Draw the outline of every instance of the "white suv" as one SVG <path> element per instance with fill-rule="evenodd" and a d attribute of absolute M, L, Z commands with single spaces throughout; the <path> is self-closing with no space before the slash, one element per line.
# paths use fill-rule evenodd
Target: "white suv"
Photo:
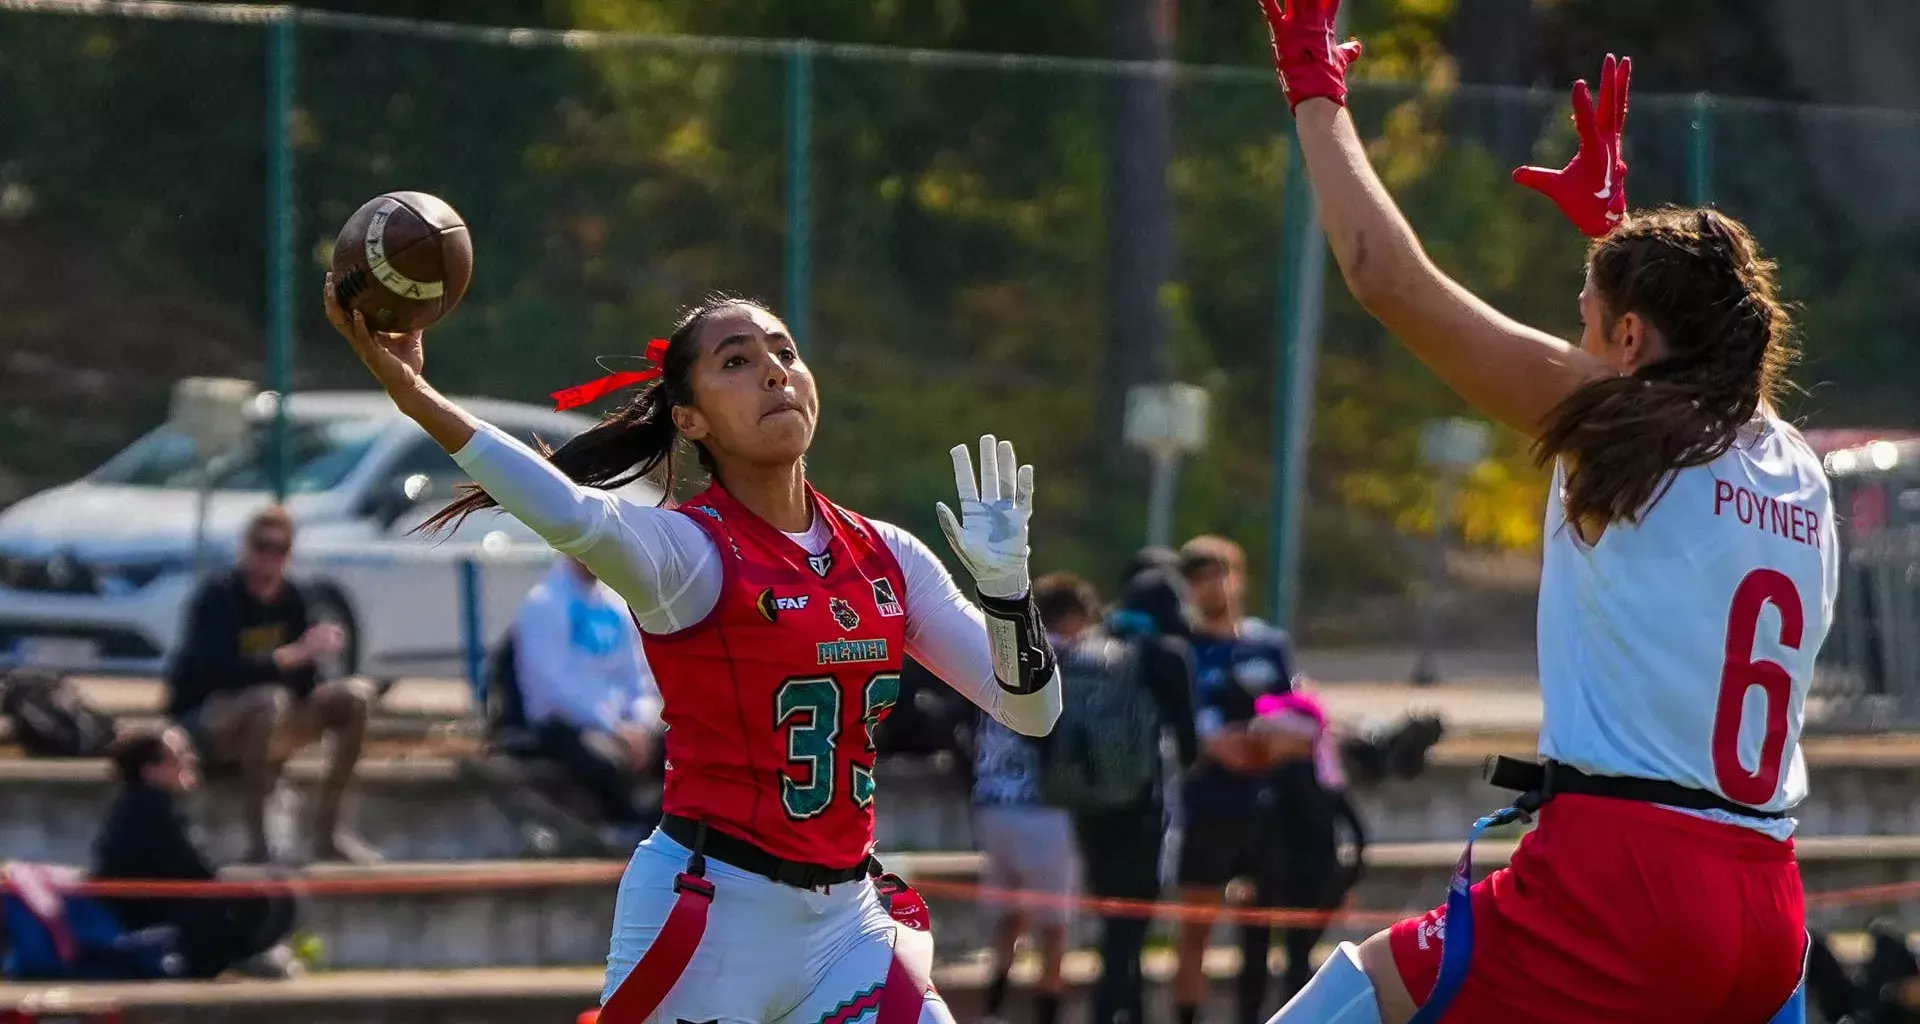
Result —
<path fill-rule="evenodd" d="M 510 624 L 517 605 L 555 556 L 545 543 L 512 517 L 496 512 L 479 513 L 441 542 L 408 533 L 466 480 L 451 458 L 378 392 L 297 393 L 287 402 L 289 467 L 286 505 L 299 525 L 291 571 L 317 605 L 316 615 L 342 622 L 350 640 L 335 670 L 381 677 L 461 675 L 465 666 L 466 618 L 462 595 L 463 561 L 478 565 L 480 631 L 489 644 Z M 29 497 L 0 513 L 0 666 L 29 664 L 69 670 L 158 675 L 181 632 L 186 605 L 194 587 L 198 472 L 186 436 L 163 424 L 81 479 Z M 212 481 L 203 549 L 210 570 L 232 564 L 247 519 L 271 500 L 267 440 L 269 403 L 262 403 L 250 453 Z M 588 418 L 515 402 L 462 398 L 461 405 L 523 441 L 539 437 L 556 446 L 592 423 Z M 656 501 L 658 491 L 640 483 L 630 487 L 636 501 Z"/>

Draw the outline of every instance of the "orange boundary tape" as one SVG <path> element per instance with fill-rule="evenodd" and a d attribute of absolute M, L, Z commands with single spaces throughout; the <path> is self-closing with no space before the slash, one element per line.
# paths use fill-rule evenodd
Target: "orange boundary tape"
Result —
<path fill-rule="evenodd" d="M 612 861 L 603 864 L 573 865 L 531 873 L 515 869 L 457 870 L 376 878 L 305 878 L 202 882 L 180 881 L 82 881 L 66 891 L 91 896 L 125 898 L 206 898 L 279 894 L 312 897 L 462 893 L 494 889 L 527 890 L 615 884 L 625 870 L 624 863 Z M 1418 913 L 1417 909 L 1386 910 L 1345 907 L 1333 910 L 1239 907 L 1163 901 L 1102 898 L 996 888 L 969 883 L 929 879 L 912 883 L 925 896 L 1031 909 L 1063 908 L 1104 917 L 1144 917 L 1285 927 L 1324 925 L 1336 920 L 1355 925 L 1387 925 Z M 1806 905 L 1823 907 L 1863 905 L 1920 897 L 1920 880 L 1807 893 Z M 11 886 L 0 879 L 0 890 Z"/>

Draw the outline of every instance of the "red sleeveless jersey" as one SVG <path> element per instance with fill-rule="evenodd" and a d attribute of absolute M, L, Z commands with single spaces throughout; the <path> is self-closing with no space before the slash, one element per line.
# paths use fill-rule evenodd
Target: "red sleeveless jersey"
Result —
<path fill-rule="evenodd" d="M 832 533 L 825 551 L 815 557 L 715 485 L 679 508 L 714 539 L 725 571 L 721 594 L 711 614 L 683 631 L 645 637 L 646 654 L 663 696 L 666 768 L 664 811 L 699 820 L 786 859 L 839 869 L 856 865 L 872 851 L 874 831 L 873 726 L 889 712 L 897 699 L 905 633 L 904 580 L 898 561 L 869 521 L 807 491 Z"/>

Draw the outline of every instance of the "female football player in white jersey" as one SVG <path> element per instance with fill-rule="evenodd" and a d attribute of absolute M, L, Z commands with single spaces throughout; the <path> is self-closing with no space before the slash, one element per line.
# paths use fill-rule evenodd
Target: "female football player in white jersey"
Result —
<path fill-rule="evenodd" d="M 1062 710 L 1058 672 L 1029 594 L 1027 537 L 1033 467 L 1017 465 L 1012 444 L 983 436 L 978 483 L 967 446 L 952 450 L 961 513 L 937 506 L 939 522 L 975 581 L 977 604 L 966 599 L 932 551 L 910 534 L 833 504 L 808 484 L 805 458 L 821 408 L 814 379 L 785 325 L 760 304 L 721 296 L 700 304 L 646 351 L 650 366 L 556 394 L 566 406 L 633 383 L 643 386 L 626 404 L 557 450 L 543 455 L 465 412 L 425 382 L 421 336 L 374 334 L 335 300 L 330 279 L 326 313 L 394 400 L 483 487 L 455 500 L 430 525 L 499 505 L 566 554 L 580 559 L 629 602 L 664 701 L 666 778 L 663 825 L 634 852 L 617 896 L 601 1024 L 680 1020 L 804 1024 L 952 1024 L 930 985 L 931 950 L 925 906 L 874 861 L 874 727 L 897 701 L 901 660 L 908 652 L 1014 732 L 1044 736 Z M 613 492 L 654 469 L 670 471 L 676 447 L 695 450 L 713 483 L 673 509 L 636 505 Z"/>
<path fill-rule="evenodd" d="M 1582 83 L 1574 92 L 1582 151 L 1564 171 L 1522 170 L 1516 177 L 1553 197 L 1593 241 L 1578 302 L 1584 328 L 1576 346 L 1503 317 L 1434 266 L 1373 170 L 1345 106 L 1345 72 L 1361 48 L 1334 41 L 1335 0 L 1262 0 L 1326 234 L 1352 294 L 1430 368 L 1483 413 L 1532 438 L 1555 472 L 1548 502 L 1538 633 L 1544 712 L 1539 765 L 1506 765 L 1526 794 L 1509 817 L 1538 815 L 1509 866 L 1469 889 L 1459 876 L 1446 907 L 1339 950 L 1275 1020 L 1287 1024 L 1638 1020 L 1761 1024 L 1791 1010 L 1805 951 L 1803 903 L 1787 812 L 1807 794 L 1799 736 L 1816 653 L 1831 621 L 1838 563 L 1828 487 L 1819 461 L 1773 405 L 1791 349 L 1771 267 L 1740 223 L 1706 208 L 1627 215 L 1620 144 L 1630 65 L 1607 60 L 1597 114 Z"/>

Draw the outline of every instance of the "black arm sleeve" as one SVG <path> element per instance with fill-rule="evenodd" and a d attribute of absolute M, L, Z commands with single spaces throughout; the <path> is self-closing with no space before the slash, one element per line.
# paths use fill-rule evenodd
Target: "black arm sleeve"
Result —
<path fill-rule="evenodd" d="M 1003 690 L 1015 694 L 1032 694 L 1043 688 L 1056 674 L 1056 659 L 1030 594 L 1009 601 L 981 595 L 976 595 L 986 620 L 997 681 Z"/>
<path fill-rule="evenodd" d="M 1173 733 L 1179 767 L 1183 771 L 1192 767 L 1198 755 L 1193 696 L 1195 672 L 1190 649 L 1183 641 L 1175 638 L 1160 637 L 1148 641 L 1142 653 L 1146 679 L 1166 725 Z"/>

